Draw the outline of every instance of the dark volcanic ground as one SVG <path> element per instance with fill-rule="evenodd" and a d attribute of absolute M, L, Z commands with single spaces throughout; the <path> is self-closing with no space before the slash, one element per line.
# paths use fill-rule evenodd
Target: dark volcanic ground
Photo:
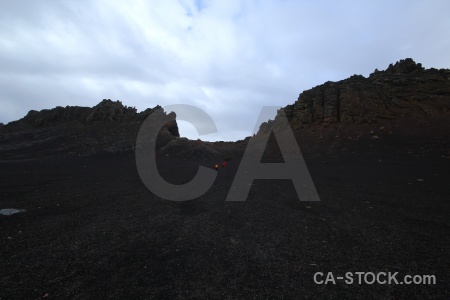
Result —
<path fill-rule="evenodd" d="M 307 164 L 321 198 L 321 202 L 300 202 L 290 180 L 256 180 L 246 202 L 224 202 L 240 159 L 232 159 L 226 168 L 220 170 L 214 185 L 205 196 L 186 202 L 173 202 L 157 198 L 140 181 L 133 156 L 113 156 L 0 162 L 0 208 L 23 208 L 28 212 L 0 217 L 0 299 L 69 299 L 226 298 L 263 298 L 406 299 L 419 298 L 450 299 L 450 237 L 450 191 L 448 187 L 450 175 L 450 159 L 437 156 L 387 155 L 381 163 L 376 157 L 351 156 L 324 160 L 324 157 L 307 158 Z M 357 271 L 368 272 L 399 272 L 397 279 L 402 280 L 404 275 L 436 275 L 436 285 L 358 284 L 354 273 L 355 282 L 349 285 L 337 279 L 336 284 L 318 285 L 313 282 L 315 272 L 333 272 L 336 277 Z M 171 182 L 180 183 L 193 177 L 200 163 L 210 168 L 216 162 L 164 157 L 158 160 L 161 173 Z"/>

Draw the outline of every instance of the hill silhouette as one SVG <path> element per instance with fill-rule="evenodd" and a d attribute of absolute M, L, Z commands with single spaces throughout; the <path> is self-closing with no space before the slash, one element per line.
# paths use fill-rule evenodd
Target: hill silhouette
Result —
<path fill-rule="evenodd" d="M 414 140 L 421 140 L 421 144 L 439 148 L 440 155 L 450 155 L 439 143 L 448 138 L 450 103 L 450 69 L 424 69 L 421 65 L 408 58 L 391 65 L 384 71 L 375 70 L 368 78 L 358 75 L 336 82 L 327 82 L 301 93 L 296 103 L 282 108 L 303 150 L 306 154 L 328 152 L 353 146 L 361 148 L 357 141 L 372 144 L 378 138 L 385 147 L 397 143 L 405 148 Z M 160 107 L 149 108 L 139 114 L 135 108 L 125 106 L 119 101 L 104 100 L 92 108 L 75 106 L 59 107 L 37 111 L 31 111 L 23 118 L 0 127 L 0 153 L 3 159 L 75 155 L 84 156 L 103 154 L 120 154 L 133 155 L 138 129 L 147 116 Z M 162 150 L 161 155 L 210 158 L 224 156 L 239 156 L 245 147 L 245 139 L 237 142 L 198 143 L 179 136 L 177 124 L 175 120 L 163 128 L 160 134 L 158 146 Z M 268 134 L 265 129 L 268 123 L 263 123 L 258 134 Z"/>

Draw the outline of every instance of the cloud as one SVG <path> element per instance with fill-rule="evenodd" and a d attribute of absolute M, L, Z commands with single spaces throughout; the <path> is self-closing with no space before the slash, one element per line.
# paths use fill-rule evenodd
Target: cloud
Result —
<path fill-rule="evenodd" d="M 204 138 L 214 140 L 237 140 L 251 134 L 262 105 L 281 106 L 294 103 L 300 92 L 329 80 L 342 80 L 354 74 L 369 75 L 375 68 L 382 69 L 400 59 L 411 57 L 426 67 L 449 68 L 450 54 L 450 21 L 445 13 L 450 9 L 448 1 L 359 1 L 236 1 L 189 0 L 171 1 L 65 1 L 39 3 L 31 1 L 1 1 L 0 8 L 0 121 L 5 123 L 22 117 L 31 109 L 41 109 L 69 105 L 93 106 L 104 98 L 123 101 L 125 105 L 134 106 L 140 110 L 150 107 L 182 103 L 195 105 L 207 112 L 215 120 L 219 133 Z M 180 129 L 182 135 L 197 138 L 196 131 L 181 122 Z"/>

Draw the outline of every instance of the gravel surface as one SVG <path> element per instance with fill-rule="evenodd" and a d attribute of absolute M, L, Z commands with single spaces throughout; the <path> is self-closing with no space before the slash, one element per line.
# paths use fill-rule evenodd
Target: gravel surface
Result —
<path fill-rule="evenodd" d="M 155 298 L 254 299 L 282 298 L 329 299 L 450 299 L 450 211 L 449 198 L 450 160 L 445 158 L 420 158 L 408 156 L 380 161 L 374 158 L 308 159 L 307 164 L 321 198 L 321 202 L 303 202 L 298 199 L 290 180 L 255 180 L 246 202 L 224 202 L 239 164 L 238 158 L 230 160 L 225 169 L 221 168 L 214 184 L 206 194 L 197 199 L 184 202 L 173 202 L 155 197 L 140 180 L 133 157 L 109 156 L 93 158 L 49 159 L 0 162 L 0 208 L 15 208 L 27 211 L 8 216 L 0 214 L 0 299 L 146 299 Z M 157 160 L 160 172 L 168 181 L 179 184 L 190 180 L 195 174 L 199 164 L 212 168 L 215 162 L 164 157 Z M 404 275 L 436 275 L 436 284 L 359 284 L 356 272 L 398 272 L 397 279 L 401 282 Z M 354 284 L 347 284 L 342 280 L 320 284 L 313 282 L 316 272 L 324 272 L 323 281 L 329 271 L 336 277 L 353 271 Z"/>

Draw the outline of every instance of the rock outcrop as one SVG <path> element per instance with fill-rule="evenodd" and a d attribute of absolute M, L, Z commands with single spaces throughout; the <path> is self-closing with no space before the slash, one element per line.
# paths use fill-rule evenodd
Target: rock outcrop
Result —
<path fill-rule="evenodd" d="M 328 82 L 301 93 L 296 102 L 281 109 L 286 115 L 303 154 L 312 157 L 323 155 L 330 157 L 344 156 L 355 157 L 369 156 L 390 157 L 413 156 L 418 158 L 429 156 L 441 159 L 450 159 L 450 69 L 424 69 L 421 64 L 417 64 L 411 59 L 406 59 L 390 65 L 384 72 L 376 70 L 367 78 L 356 74 L 347 79 L 336 82 Z M 271 128 L 279 125 L 279 114 L 275 119 L 261 124 L 256 138 L 264 139 L 267 134 L 271 134 Z M 276 140 L 270 139 L 265 151 L 280 155 Z"/>
<path fill-rule="evenodd" d="M 11 122 L 1 127 L 0 136 L 0 152 L 3 158 L 31 157 L 62 156 L 69 155 L 84 156 L 108 153 L 124 153 L 133 154 L 136 141 L 136 137 L 140 127 L 145 118 L 162 107 L 157 106 L 138 113 L 135 108 L 125 106 L 119 101 L 113 101 L 105 99 L 92 108 L 88 107 L 69 106 L 30 112 L 23 118 L 17 121 Z M 157 140 L 157 145 L 160 149 L 174 139 L 179 138 L 179 133 L 175 113 L 164 114 L 171 120 L 160 130 Z"/>
<path fill-rule="evenodd" d="M 148 109 L 138 114 L 136 108 L 132 107 L 124 106 L 121 101 L 112 101 L 109 99 L 104 99 L 98 104 L 92 108 L 88 107 L 70 106 L 63 107 L 59 106 L 52 109 L 46 109 L 39 111 L 32 110 L 23 118 L 17 121 L 12 122 L 7 125 L 10 127 L 20 127 L 20 125 L 30 125 L 33 127 L 47 127 L 75 121 L 85 124 L 104 122 L 116 123 L 129 122 L 142 122 L 146 117 L 157 109 L 162 108 L 158 105 L 152 109 Z M 171 131 L 174 136 L 179 136 L 178 129 L 175 122 L 169 126 Z"/>
<path fill-rule="evenodd" d="M 424 69 L 420 63 L 416 64 L 412 59 L 408 58 L 390 66 L 384 71 L 375 70 L 368 78 L 358 75 L 354 75 L 347 79 L 336 82 L 328 82 L 301 93 L 298 99 L 294 104 L 286 106 L 284 110 L 294 128 L 299 128 L 313 124 L 338 122 L 351 123 L 369 123 L 379 119 L 396 119 L 404 117 L 412 117 L 421 118 L 442 113 L 450 110 L 450 69 Z"/>

